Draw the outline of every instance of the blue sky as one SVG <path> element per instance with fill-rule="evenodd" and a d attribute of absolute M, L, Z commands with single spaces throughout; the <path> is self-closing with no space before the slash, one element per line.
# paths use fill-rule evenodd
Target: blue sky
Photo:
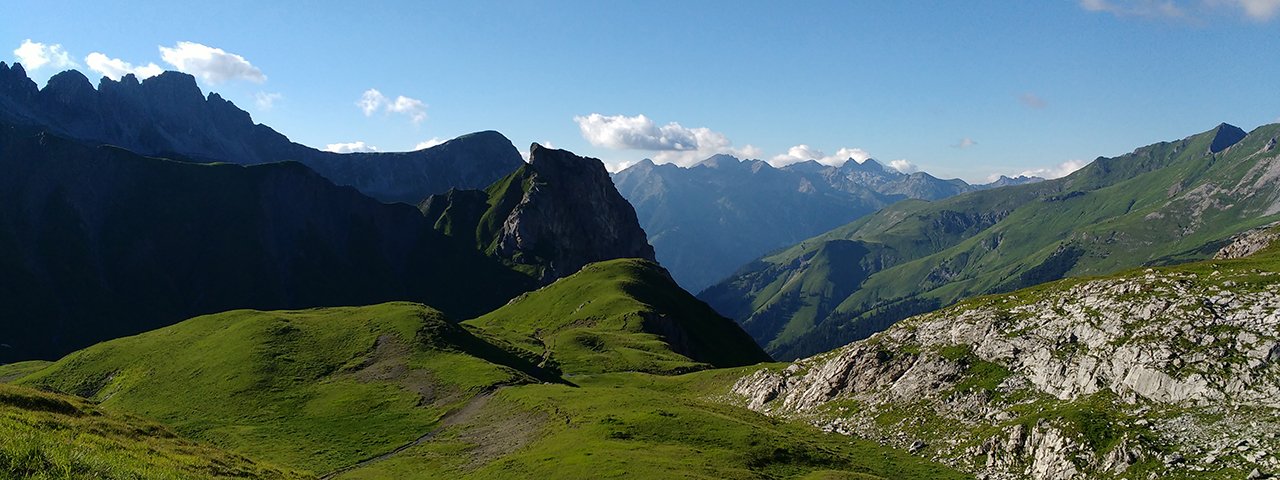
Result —
<path fill-rule="evenodd" d="M 31 73 L 40 84 L 70 63 L 94 79 L 131 67 L 144 74 L 156 67 L 195 73 L 206 91 L 215 90 L 296 141 L 318 147 L 359 142 L 385 151 L 408 150 L 424 142 L 487 129 L 502 131 L 522 150 L 535 140 L 603 159 L 614 167 L 648 157 L 685 164 L 722 151 L 783 163 L 805 157 L 838 159 L 866 156 L 943 176 L 983 182 L 992 174 L 1032 171 L 1054 176 L 1101 155 L 1118 155 L 1152 142 L 1181 138 L 1226 122 L 1248 129 L 1280 119 L 1280 0 L 1108 0 L 915 2 L 853 1 L 819 2 L 536 2 L 512 0 L 451 2 L 135 2 L 127 9 L 110 2 L 47 2 L 38 7 L 6 5 L 0 40 L 8 59 L 48 59 Z"/>

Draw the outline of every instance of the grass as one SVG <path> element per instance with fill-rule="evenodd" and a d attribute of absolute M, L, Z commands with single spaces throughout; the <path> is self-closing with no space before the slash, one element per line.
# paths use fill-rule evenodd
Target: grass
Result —
<path fill-rule="evenodd" d="M 149 480 L 154 479 L 223 478 L 285 479 L 306 477 L 295 472 L 252 461 L 246 457 L 182 438 L 169 429 L 150 421 L 107 413 L 78 398 L 48 393 L 22 387 L 0 384 L 0 478 L 67 479 L 96 478 Z"/>
<path fill-rule="evenodd" d="M 874 443 L 840 435 L 817 432 L 811 426 L 774 419 L 716 400 L 745 370 L 722 369 L 677 376 L 624 373 L 592 375 L 574 378 L 580 387 L 560 385 L 528 385 L 504 388 L 469 420 L 450 427 L 432 440 L 388 459 L 342 475 L 341 479 L 378 479 L 423 476 L 466 479 L 547 478 L 694 478 L 717 479 L 823 478 L 877 479 L 922 478 L 967 478 L 947 468 Z M 537 432 L 532 438 L 495 446 L 495 441 L 528 434 L 529 429 Z M 504 426 L 481 436 L 476 433 L 494 425 Z"/>
<path fill-rule="evenodd" d="M 0 364 L 0 383 L 6 383 L 19 378 L 29 375 L 46 367 L 53 362 L 38 360 L 34 360 L 4 364 Z"/>
<path fill-rule="evenodd" d="M 769 360 L 757 345 L 730 320 L 722 317 L 674 283 L 664 270 L 652 262 L 636 259 L 620 259 L 593 264 L 544 288 L 521 296 L 505 306 L 463 324 L 486 335 L 520 347 L 530 354 L 545 358 L 545 367 L 574 375 L 626 371 L 658 373 L 680 373 L 712 367 L 740 366 Z"/>
<path fill-rule="evenodd" d="M 531 381 L 534 368 L 445 321 L 437 312 L 417 304 L 393 303 L 365 307 L 276 312 L 236 311 L 202 317 L 137 336 L 102 343 L 69 356 L 18 382 L 100 401 L 103 407 L 161 421 L 185 435 L 285 466 L 323 473 L 396 448 L 432 429 L 444 413 L 498 385 Z"/>
<path fill-rule="evenodd" d="M 47 365 L 33 364 L 8 367 L 19 384 L 81 396 L 115 415 L 134 415 L 162 423 L 176 435 L 308 475 L 334 474 L 347 479 L 414 478 L 965 478 L 948 468 L 872 442 L 821 432 L 806 424 L 771 418 L 738 406 L 727 397 L 731 385 L 749 369 L 710 367 L 754 363 L 768 358 L 740 329 L 676 286 L 659 266 L 639 259 L 598 263 L 460 327 L 426 306 L 409 303 L 272 312 L 241 310 L 199 317 L 145 334 L 102 343 Z M 59 442 L 54 432 L 38 432 L 32 442 Z"/>

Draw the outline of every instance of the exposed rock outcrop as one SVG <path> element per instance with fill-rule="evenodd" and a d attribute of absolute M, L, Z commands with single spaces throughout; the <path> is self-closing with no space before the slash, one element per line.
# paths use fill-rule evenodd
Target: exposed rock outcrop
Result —
<path fill-rule="evenodd" d="M 1266 248 L 1280 238 L 1280 221 L 1266 226 L 1244 232 L 1231 238 L 1228 244 L 1220 249 L 1215 255 L 1214 259 L 1231 259 L 1247 257 Z"/>
<path fill-rule="evenodd" d="M 732 389 L 749 408 L 773 414 L 804 418 L 827 430 L 873 438 L 906 448 L 918 443 L 920 453 L 989 478 L 1129 478 L 1137 471 L 1191 478 L 1199 472 L 1273 472 L 1280 469 L 1280 386 L 1280 273 L 1263 267 L 1274 263 L 1236 262 L 1142 272 L 1108 279 L 1068 281 L 1007 295 L 981 298 L 935 313 L 915 317 L 869 339 L 777 369 L 760 370 L 741 379 Z"/>
<path fill-rule="evenodd" d="M 531 147 L 524 195 L 506 217 L 498 234 L 495 253 L 514 262 L 540 265 L 543 269 L 540 280 L 546 283 L 575 272 L 588 263 L 618 258 L 641 258 L 654 261 L 654 253 L 631 205 L 618 193 L 602 163 L 597 159 L 580 157 L 567 151 L 547 148 L 535 143 Z"/>

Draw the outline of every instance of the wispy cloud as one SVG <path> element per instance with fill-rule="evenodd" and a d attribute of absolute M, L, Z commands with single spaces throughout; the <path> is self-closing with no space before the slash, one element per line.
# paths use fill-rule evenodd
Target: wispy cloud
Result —
<path fill-rule="evenodd" d="M 1186 16 L 1186 12 L 1179 6 L 1172 1 L 1166 0 L 1080 0 L 1080 6 L 1087 11 L 1098 12 L 1104 12 L 1123 17 L 1128 16 L 1155 18 L 1181 18 Z"/>
<path fill-rule="evenodd" d="M 904 159 L 897 159 L 889 162 L 888 166 L 897 170 L 902 173 L 906 173 L 908 174 L 917 172 L 920 170 L 918 166 Z"/>
<path fill-rule="evenodd" d="M 178 43 L 173 47 L 160 46 L 161 59 L 179 71 L 190 74 L 212 84 L 218 84 L 233 80 L 244 80 L 256 83 L 263 83 L 268 78 L 260 69 L 254 66 L 242 56 L 227 52 L 223 50 L 198 43 L 184 41 Z"/>
<path fill-rule="evenodd" d="M 977 145 L 979 143 L 968 137 L 965 137 L 955 144 L 950 145 L 954 148 L 966 149 Z"/>
<path fill-rule="evenodd" d="M 91 70 L 113 80 L 118 80 L 128 74 L 133 74 L 140 79 L 144 79 L 158 75 L 163 72 L 163 68 L 153 63 L 142 66 L 136 66 L 121 59 L 113 58 L 99 52 L 93 52 L 85 57 L 86 66 Z"/>
<path fill-rule="evenodd" d="M 1217 10 L 1233 10 L 1253 21 L 1265 22 L 1275 18 L 1280 12 L 1280 0 L 1184 0 L 1180 1 L 1170 0 L 1079 0 L 1080 7 L 1090 12 L 1104 12 L 1120 17 L 1134 17 L 1154 19 L 1180 19 L 1184 20 L 1199 19 Z"/>
<path fill-rule="evenodd" d="M 1018 96 L 1019 102 L 1028 107 L 1034 109 L 1043 109 L 1048 106 L 1047 102 L 1042 98 L 1032 93 L 1024 93 Z"/>
<path fill-rule="evenodd" d="M 377 146 L 369 145 L 362 141 L 356 141 L 354 142 L 327 144 L 323 150 L 328 152 L 341 153 L 370 152 L 376 152 L 380 151 Z"/>
<path fill-rule="evenodd" d="M 70 68 L 78 66 L 70 57 L 68 53 L 61 44 L 49 44 L 34 42 L 30 39 L 25 39 L 13 53 L 14 57 L 29 71 L 37 70 L 45 66 L 50 66 L 56 68 Z"/>
<path fill-rule="evenodd" d="M 1223 3 L 1234 4 L 1243 10 L 1247 16 L 1257 21 L 1267 21 L 1273 19 L 1280 11 L 1280 0 L 1224 0 Z"/>
<path fill-rule="evenodd" d="M 413 123 L 417 124 L 427 119 L 427 112 L 428 105 L 421 100 L 404 96 L 398 96 L 392 100 L 376 89 L 370 88 L 364 92 L 356 104 L 366 116 L 371 116 L 379 110 L 389 113 L 403 114 L 410 118 Z"/>
<path fill-rule="evenodd" d="M 269 111 L 274 107 L 275 103 L 283 98 L 283 94 L 279 93 L 257 92 L 254 97 L 254 101 L 259 110 L 264 111 Z"/>
<path fill-rule="evenodd" d="M 1089 164 L 1089 162 L 1082 160 L 1068 160 L 1057 165 L 1046 167 L 1029 169 L 1020 172 L 1015 175 L 1002 173 L 993 173 L 988 180 L 995 181 L 1002 175 L 1013 177 L 1019 176 L 1038 177 L 1049 179 L 1059 178 L 1070 174 Z"/>

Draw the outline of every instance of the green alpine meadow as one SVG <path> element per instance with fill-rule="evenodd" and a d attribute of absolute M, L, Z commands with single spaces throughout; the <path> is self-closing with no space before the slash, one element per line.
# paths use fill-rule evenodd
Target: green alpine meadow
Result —
<path fill-rule="evenodd" d="M 65 1 L 0 6 L 0 404 L 0 480 L 1263 480 L 1280 478 L 1280 95 L 1280 0 L 1074 0 L 1043 2 L 700 1 L 696 2 L 468 1 L 278 2 L 151 0 L 124 3 Z"/>

